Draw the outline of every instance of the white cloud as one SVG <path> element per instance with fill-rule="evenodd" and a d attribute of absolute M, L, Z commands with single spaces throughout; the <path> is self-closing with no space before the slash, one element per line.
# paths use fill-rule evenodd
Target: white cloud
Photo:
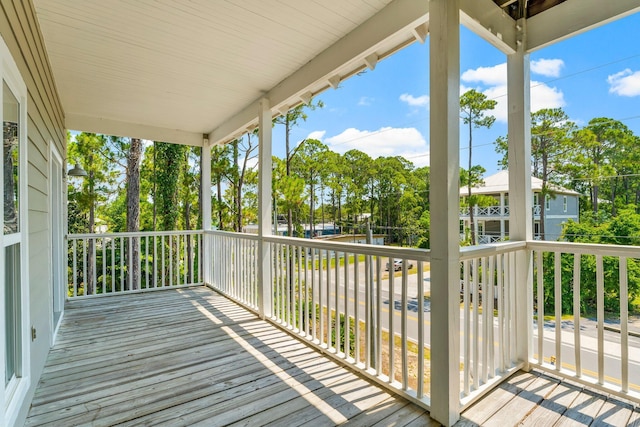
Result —
<path fill-rule="evenodd" d="M 541 109 L 548 108 L 557 108 L 564 107 L 566 104 L 564 98 L 564 93 L 555 87 L 548 86 L 547 84 L 533 81 L 531 81 L 531 111 L 535 112 Z"/>
<path fill-rule="evenodd" d="M 507 81 L 507 66 L 506 62 L 492 67 L 480 67 L 476 69 L 471 69 L 466 71 L 461 75 L 461 79 L 466 82 L 479 83 L 488 86 L 506 85 Z"/>
<path fill-rule="evenodd" d="M 564 61 L 560 59 L 540 59 L 538 60 L 531 61 L 530 68 L 531 66 L 531 72 L 537 74 L 542 75 L 548 77 L 559 77 L 561 69 L 564 65 Z"/>
<path fill-rule="evenodd" d="M 309 134 L 306 139 L 314 139 L 318 140 L 322 142 L 325 134 L 326 134 L 326 131 L 325 130 L 321 130 L 319 131 L 314 131 Z"/>
<path fill-rule="evenodd" d="M 492 111 L 492 115 L 495 116 L 497 121 L 506 123 L 508 114 L 507 101 L 507 63 L 502 63 L 492 67 L 480 67 L 476 69 L 471 69 L 466 71 L 462 74 L 461 79 L 466 82 L 480 84 L 475 89 L 483 93 L 490 99 L 497 101 L 496 108 Z M 565 106 L 564 94 L 558 89 L 541 82 L 531 81 L 531 111 L 534 112 L 544 108 L 557 108 Z M 537 65 L 540 75 L 542 72 L 552 72 L 555 67 L 559 69 L 555 61 L 563 62 L 560 60 L 544 60 L 545 62 L 541 65 Z M 461 83 L 461 94 L 472 88 Z"/>
<path fill-rule="evenodd" d="M 359 106 L 371 106 L 375 98 L 364 96 L 362 97 L 361 97 L 358 103 Z"/>
<path fill-rule="evenodd" d="M 373 158 L 395 156 L 402 156 L 413 162 L 415 166 L 423 166 L 428 165 L 428 144 L 420 132 L 415 128 L 400 128 L 384 127 L 375 131 L 361 130 L 353 128 L 349 128 L 337 135 L 325 139 L 324 142 L 330 149 L 339 153 L 344 153 L 352 149 L 357 149 L 366 153 Z"/>
<path fill-rule="evenodd" d="M 423 95 L 416 97 L 415 96 L 405 93 L 400 95 L 399 99 L 404 102 L 413 107 L 428 107 L 430 99 L 428 95 Z"/>
<path fill-rule="evenodd" d="M 609 92 L 621 96 L 625 96 L 629 97 L 640 96 L 640 71 L 633 71 L 628 68 L 613 75 L 608 76 L 607 80 L 610 85 Z"/>

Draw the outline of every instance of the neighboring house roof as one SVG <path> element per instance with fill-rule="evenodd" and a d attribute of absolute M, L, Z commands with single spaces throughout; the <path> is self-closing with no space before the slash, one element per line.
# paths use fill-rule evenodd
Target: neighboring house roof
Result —
<path fill-rule="evenodd" d="M 484 185 L 476 187 L 472 187 L 472 194 L 486 194 L 509 193 L 509 173 L 506 169 L 493 175 L 484 178 Z M 580 195 L 579 193 L 554 184 L 549 183 L 549 186 L 555 194 Z M 531 178 L 531 183 L 532 191 L 539 192 L 542 190 L 542 180 L 533 176 Z M 464 196 L 468 195 L 468 188 L 465 186 L 460 188 L 460 196 Z"/>

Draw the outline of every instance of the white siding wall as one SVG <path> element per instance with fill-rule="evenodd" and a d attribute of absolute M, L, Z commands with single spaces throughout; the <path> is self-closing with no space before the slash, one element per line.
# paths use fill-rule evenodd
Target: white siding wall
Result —
<path fill-rule="evenodd" d="M 51 300 L 51 239 L 49 202 L 49 178 L 50 144 L 55 144 L 61 154 L 66 157 L 66 134 L 62 107 L 56 90 L 40 30 L 31 1 L 15 1 L 1 0 L 0 5 L 0 35 L 8 47 L 28 90 L 27 111 L 27 127 L 28 147 L 27 151 L 28 169 L 27 173 L 28 185 L 29 268 L 30 324 L 36 331 L 36 339 L 32 341 L 29 349 L 31 364 L 31 388 L 22 406 L 16 424 L 21 426 L 28 410 L 29 403 L 45 362 L 51 340 L 52 305 Z"/>

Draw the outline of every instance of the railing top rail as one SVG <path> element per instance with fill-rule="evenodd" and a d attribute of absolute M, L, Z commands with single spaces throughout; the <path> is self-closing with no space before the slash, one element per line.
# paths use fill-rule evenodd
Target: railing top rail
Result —
<path fill-rule="evenodd" d="M 635 258 L 640 258 L 640 246 L 620 245 L 585 243 L 543 241 L 533 240 L 527 242 L 527 248 L 529 249 L 552 252 L 583 254 L 611 256 L 623 256 Z"/>
<path fill-rule="evenodd" d="M 482 245 L 465 247 L 460 248 L 460 260 L 462 261 L 475 258 L 509 252 L 520 249 L 526 248 L 527 242 L 523 241 L 514 241 L 512 242 L 501 242 Z"/>
<path fill-rule="evenodd" d="M 328 242 L 320 240 L 296 238 L 279 236 L 265 236 L 265 240 L 269 242 L 285 244 L 310 248 L 342 252 L 355 253 L 376 256 L 409 259 L 419 261 L 430 261 L 430 251 L 425 249 L 407 248 L 367 244 L 336 242 Z"/>
<path fill-rule="evenodd" d="M 189 235 L 202 234 L 202 230 L 177 230 L 173 231 L 161 231 L 151 232 L 147 231 L 143 232 L 127 232 L 105 233 L 94 233 L 72 234 L 66 235 L 67 239 L 86 239 L 105 238 L 128 237 L 161 236 Z"/>
<path fill-rule="evenodd" d="M 216 235 L 243 239 L 259 241 L 259 237 L 257 234 L 247 233 L 243 233 L 227 231 L 217 230 L 204 230 L 204 235 Z"/>

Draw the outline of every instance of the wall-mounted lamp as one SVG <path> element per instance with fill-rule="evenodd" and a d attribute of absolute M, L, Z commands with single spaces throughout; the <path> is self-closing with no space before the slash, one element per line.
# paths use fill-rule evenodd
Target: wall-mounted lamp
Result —
<path fill-rule="evenodd" d="M 67 172 L 68 177 L 69 176 L 78 177 L 85 177 L 87 176 L 87 172 L 83 169 L 76 163 L 74 167 Z"/>

